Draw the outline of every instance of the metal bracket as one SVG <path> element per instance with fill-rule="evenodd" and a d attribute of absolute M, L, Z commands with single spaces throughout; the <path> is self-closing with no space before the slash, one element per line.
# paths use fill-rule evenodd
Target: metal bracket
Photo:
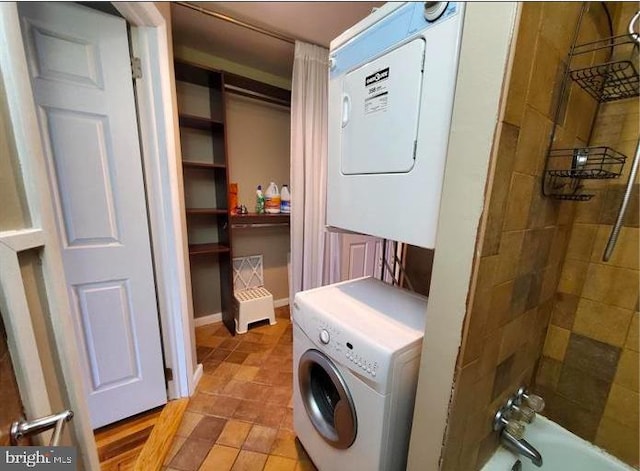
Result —
<path fill-rule="evenodd" d="M 141 59 L 137 57 L 131 57 L 131 61 L 132 77 L 134 79 L 138 79 L 142 78 L 142 72 Z"/>
<path fill-rule="evenodd" d="M 166 367 L 164 369 L 165 376 L 165 380 L 166 382 L 173 381 L 173 373 L 172 368 Z"/>

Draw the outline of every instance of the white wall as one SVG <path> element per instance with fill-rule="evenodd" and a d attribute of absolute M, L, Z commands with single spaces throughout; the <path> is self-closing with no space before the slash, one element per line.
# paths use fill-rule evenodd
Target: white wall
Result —
<path fill-rule="evenodd" d="M 506 74 L 517 9 L 517 3 L 466 3 L 466 10 L 448 152 L 447 157 L 430 292 L 407 470 L 438 471 L 454 377 L 454 370 L 462 336 L 462 331 L 480 221 L 483 211 L 484 197 L 493 145 L 496 135 Z"/>

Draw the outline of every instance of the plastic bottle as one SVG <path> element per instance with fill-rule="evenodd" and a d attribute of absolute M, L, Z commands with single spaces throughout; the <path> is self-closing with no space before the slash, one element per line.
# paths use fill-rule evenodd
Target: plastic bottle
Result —
<path fill-rule="evenodd" d="M 283 183 L 281 191 L 281 195 L 280 212 L 282 213 L 289 214 L 291 211 L 291 203 L 290 205 L 291 195 L 287 185 Z"/>
<path fill-rule="evenodd" d="M 265 197 L 263 194 L 262 190 L 261 185 L 257 185 L 256 196 L 256 207 L 255 209 L 257 214 L 264 214 L 265 212 Z"/>
<path fill-rule="evenodd" d="M 265 207 L 266 213 L 271 214 L 276 214 L 280 213 L 280 194 L 277 185 L 271 181 L 265 193 Z"/>

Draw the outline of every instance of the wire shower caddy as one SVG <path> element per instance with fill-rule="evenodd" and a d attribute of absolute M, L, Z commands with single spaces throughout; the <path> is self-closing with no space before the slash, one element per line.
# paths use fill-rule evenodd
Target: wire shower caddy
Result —
<path fill-rule="evenodd" d="M 569 79 L 587 92 L 599 104 L 640 96 L 640 85 L 638 59 L 638 42 L 630 35 L 614 36 L 581 44 L 576 43 L 585 11 L 588 7 L 585 1 L 581 11 L 573 41 L 567 59 L 567 65 L 561 86 L 561 91 L 556 106 L 553 130 L 550 137 L 550 143 L 545 164 L 542 189 L 543 195 L 562 200 L 589 201 L 594 195 L 586 192 L 583 180 L 619 178 L 628 157 L 607 146 L 592 146 L 553 149 L 556 129 L 559 123 L 564 95 L 569 91 Z M 592 62 L 585 66 L 586 61 Z"/>

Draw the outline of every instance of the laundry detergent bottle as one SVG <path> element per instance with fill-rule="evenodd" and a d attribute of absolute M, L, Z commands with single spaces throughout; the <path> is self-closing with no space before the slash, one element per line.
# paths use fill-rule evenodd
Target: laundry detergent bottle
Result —
<path fill-rule="evenodd" d="M 281 200 L 279 191 L 277 185 L 271 181 L 265 193 L 265 209 L 267 214 L 276 214 L 280 213 L 280 206 Z"/>
<path fill-rule="evenodd" d="M 281 195 L 280 212 L 282 213 L 289 214 L 291 211 L 291 194 L 289 189 L 287 185 L 283 183 L 281 191 Z"/>

